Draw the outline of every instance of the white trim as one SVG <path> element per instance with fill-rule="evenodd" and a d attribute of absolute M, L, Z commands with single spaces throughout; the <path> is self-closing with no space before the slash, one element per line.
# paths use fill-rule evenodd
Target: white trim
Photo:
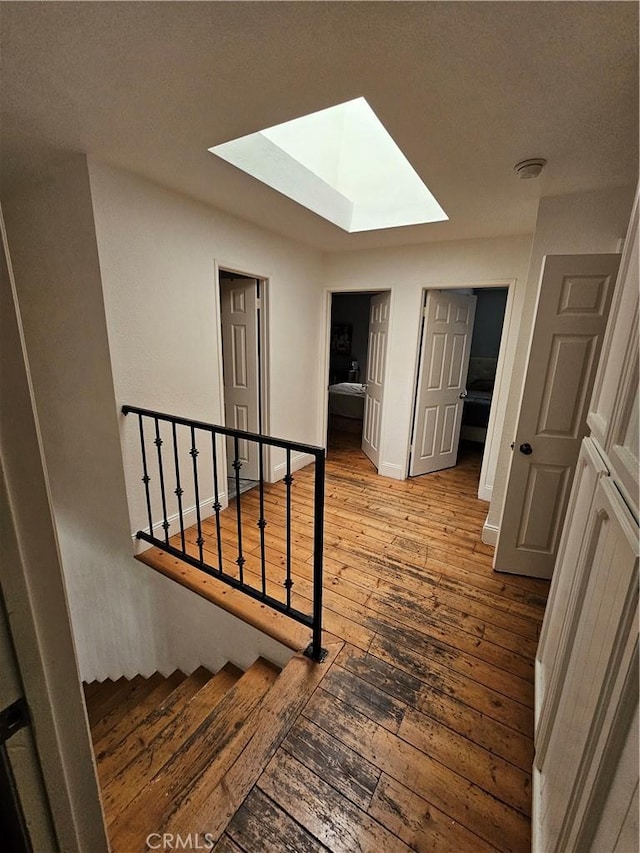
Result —
<path fill-rule="evenodd" d="M 532 853 L 546 853 L 542 846 L 542 842 L 541 831 L 542 827 L 540 814 L 541 812 L 541 790 L 542 782 L 541 778 L 542 774 L 534 765 L 532 775 L 532 803 L 531 826 L 531 849 Z"/>
<path fill-rule="evenodd" d="M 314 462 L 316 458 L 311 454 L 299 452 L 291 454 L 291 471 L 294 472 L 299 470 Z M 273 466 L 274 482 L 282 479 L 286 474 L 287 470 L 286 461 Z"/>
<path fill-rule="evenodd" d="M 183 509 L 183 523 L 185 530 L 197 523 L 196 504 Z M 214 495 L 200 501 L 200 514 L 201 520 L 211 517 L 214 513 L 212 506 L 215 500 Z M 149 548 L 149 543 L 145 541 L 136 538 L 136 533 L 134 532 L 131 537 L 135 547 L 135 553 L 137 554 Z M 167 517 L 167 520 L 174 529 L 170 531 L 170 536 L 174 535 L 179 531 L 174 527 L 179 521 L 180 517 L 178 513 Z M 154 520 L 154 531 L 156 538 L 160 538 L 162 533 L 162 519 L 160 520 Z M 227 492 L 219 492 L 219 499 L 223 509 L 228 506 Z M 143 532 L 149 534 L 149 528 L 143 528 Z"/>
<path fill-rule="evenodd" d="M 383 462 L 379 464 L 378 474 L 380 475 L 399 480 L 405 480 L 405 471 L 404 467 L 393 463 Z"/>
<path fill-rule="evenodd" d="M 478 499 L 488 502 L 492 501 L 492 496 L 493 486 L 480 483 L 478 489 Z"/>
<path fill-rule="evenodd" d="M 494 525 L 485 520 L 482 531 L 481 538 L 482 542 L 487 545 L 496 546 L 498 541 L 500 529 L 499 526 Z"/>

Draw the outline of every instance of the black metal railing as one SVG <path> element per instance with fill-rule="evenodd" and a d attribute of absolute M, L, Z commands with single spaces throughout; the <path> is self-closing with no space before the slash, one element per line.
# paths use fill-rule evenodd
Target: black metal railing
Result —
<path fill-rule="evenodd" d="M 318 663 L 327 656 L 321 645 L 325 451 L 321 448 L 203 422 L 127 405 L 122 407 L 123 415 L 134 414 L 138 419 L 144 501 L 139 508 L 147 518 L 148 528 L 135 535 L 311 629 L 313 638 L 305 653 Z M 307 454 L 314 459 L 313 487 L 309 473 L 304 472 L 302 503 L 306 513 L 293 531 L 293 494 L 292 453 Z M 265 483 L 265 448 L 284 450 L 284 460 L 276 467 L 284 473 L 279 483 Z M 267 497 L 271 500 L 269 512 L 282 522 L 273 529 L 283 530 L 283 541 L 269 529 Z M 305 549 L 298 561 L 294 545 L 298 542 L 313 544 L 310 557 Z M 294 592 L 295 583 L 303 587 L 303 595 Z M 252 535 L 251 514 L 258 532 Z M 308 512 L 310 500 L 312 509 L 311 521 Z M 277 575 L 284 568 L 284 579 Z M 225 467 L 228 477 L 222 482 Z"/>

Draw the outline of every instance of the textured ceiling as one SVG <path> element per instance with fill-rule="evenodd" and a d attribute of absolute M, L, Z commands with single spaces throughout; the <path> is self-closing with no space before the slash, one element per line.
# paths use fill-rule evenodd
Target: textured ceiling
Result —
<path fill-rule="evenodd" d="M 636 182 L 638 165 L 638 5 L 633 2 L 554 2 L 193 2 L 2 3 L 2 193 L 34 178 L 69 150 L 86 152 L 289 237 L 328 251 L 532 232 L 538 197 Z M 209 146 L 363 95 L 451 218 L 446 222 L 350 235 L 208 153 Z M 511 168 L 518 160 L 543 155 L 549 164 L 538 181 L 518 181 Z"/>

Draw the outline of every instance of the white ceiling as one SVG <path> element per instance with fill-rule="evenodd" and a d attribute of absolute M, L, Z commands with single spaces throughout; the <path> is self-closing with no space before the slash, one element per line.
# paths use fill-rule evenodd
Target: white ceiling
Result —
<path fill-rule="evenodd" d="M 636 182 L 638 167 L 638 4 L 634 2 L 553 2 L 181 2 L 2 3 L 2 192 L 7 192 L 71 150 L 87 152 L 291 238 L 329 251 L 420 242 L 528 233 L 533 230 L 538 197 Z M 209 147 L 363 95 L 451 218 L 445 222 L 350 235 L 210 154 Z M 538 181 L 518 181 L 511 169 L 517 161 L 538 155 L 549 163 Z"/>

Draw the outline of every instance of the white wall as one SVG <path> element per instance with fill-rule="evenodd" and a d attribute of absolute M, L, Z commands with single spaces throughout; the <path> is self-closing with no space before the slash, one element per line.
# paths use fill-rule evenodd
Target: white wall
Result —
<path fill-rule="evenodd" d="M 152 585 L 140 583 L 140 572 L 131 559 L 128 517 L 98 259 L 85 157 L 78 156 L 43 182 L 5 200 L 7 228 L 50 481 L 54 513 L 80 671 L 84 679 L 153 670 L 155 661 L 164 659 L 166 647 L 163 627 L 154 616 L 159 603 Z M 39 518 L 33 517 L 35 536 Z"/>
<path fill-rule="evenodd" d="M 142 491 L 136 423 L 118 412 L 123 401 L 214 421 L 220 406 L 215 324 L 212 320 L 216 247 L 221 261 L 272 276 L 276 294 L 284 273 L 289 290 L 274 298 L 274 340 L 282 342 L 270 354 L 276 378 L 271 396 L 273 432 L 294 438 L 315 439 L 316 420 L 313 409 L 303 403 L 319 374 L 308 330 L 295 318 L 318 315 L 320 258 L 312 253 L 270 238 L 159 188 L 93 163 L 90 175 L 85 157 L 73 156 L 66 165 L 36 186 L 25 187 L 6 202 L 8 231 L 51 484 L 54 511 L 80 673 L 84 680 L 191 669 L 200 664 L 216 669 L 223 662 L 222 654 L 242 665 L 261 652 L 281 663 L 288 653 L 237 620 L 231 631 L 228 616 L 133 560 L 132 531 L 144 526 L 144 517 L 130 517 L 127 501 L 135 514 Z M 287 399 L 290 384 L 297 396 Z M 123 471 L 123 448 L 129 464 Z"/>
<path fill-rule="evenodd" d="M 126 403 L 214 423 L 224 423 L 221 381 L 219 304 L 216 265 L 267 279 L 269 334 L 265 353 L 270 381 L 265 432 L 305 443 L 322 443 L 313 393 L 322 375 L 318 354 L 322 332 L 318 319 L 321 302 L 322 260 L 320 254 L 275 236 L 138 177 L 89 160 L 89 170 L 117 410 Z M 223 656 L 243 666 L 260 652 L 278 663 L 284 662 L 282 647 L 156 574 L 154 588 L 160 589 L 162 617 L 168 636 L 171 661 L 188 671 L 200 663 L 217 669 Z M 134 415 L 119 418 L 129 510 L 129 532 L 148 527 L 141 468 L 138 426 Z M 201 465 L 201 501 L 210 496 L 211 486 Z M 271 454 L 271 467 L 276 470 L 284 457 L 281 450 Z M 172 464 L 168 464 L 168 492 L 174 488 Z M 154 573 L 144 567 L 134 567 L 150 578 Z M 159 520 L 159 502 L 154 503 L 154 520 Z M 209 499 L 203 515 L 212 512 Z"/>
<path fill-rule="evenodd" d="M 317 396 L 309 391 L 316 388 L 323 372 L 318 354 L 323 333 L 318 320 L 321 303 L 322 261 L 320 253 L 268 233 L 138 177 L 89 160 L 89 170 L 117 408 L 126 403 L 214 423 L 223 423 L 216 265 L 267 278 L 269 333 L 266 355 L 270 380 L 266 430 L 273 436 L 315 444 L 324 443 L 315 407 Z M 132 532 L 147 526 L 137 426 L 131 415 L 120 423 Z M 272 469 L 284 459 L 280 451 L 272 452 Z"/>
<path fill-rule="evenodd" d="M 326 286 L 336 291 L 390 289 L 392 294 L 383 415 L 383 431 L 380 472 L 391 476 L 404 477 L 407 469 L 411 417 L 415 387 L 423 289 L 472 287 L 482 283 L 491 283 L 497 286 L 512 284 L 512 318 L 510 328 L 505 328 L 504 393 L 494 401 L 496 424 L 495 435 L 501 436 L 504 428 L 512 426 L 515 417 L 513 388 L 512 372 L 525 294 L 531 239 L 528 235 L 495 239 L 437 243 L 365 252 L 335 253 L 327 257 Z M 486 446 L 483 478 L 490 495 L 500 444 Z M 515 384 L 516 406 L 520 388 Z"/>
<path fill-rule="evenodd" d="M 505 423 L 501 453 L 496 470 L 492 500 L 485 528 L 485 541 L 495 543 L 499 530 L 511 459 L 509 446 L 514 437 L 538 296 L 543 259 L 548 254 L 606 253 L 619 251 L 626 232 L 634 195 L 634 187 L 622 187 L 541 199 L 533 241 L 524 302 L 522 306 L 522 321 L 513 368 L 513 381 L 512 392 L 515 399 L 514 418 Z"/>
<path fill-rule="evenodd" d="M 30 725 L 15 734 L 4 746 L 33 849 L 41 852 L 58 850 L 106 852 L 109 848 L 105 832 L 82 690 L 79 682 L 59 546 L 54 525 L 49 480 L 42 442 L 41 426 L 34 397 L 32 380 L 2 214 L 0 209 L 0 400 L 0 519 L 1 564 L 0 581 L 0 647 L 0 708 L 24 695 L 29 709 Z"/>

